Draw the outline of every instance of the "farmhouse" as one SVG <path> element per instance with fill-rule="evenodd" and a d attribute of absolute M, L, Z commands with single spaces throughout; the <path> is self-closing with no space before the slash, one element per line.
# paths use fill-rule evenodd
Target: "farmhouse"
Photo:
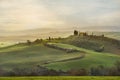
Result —
<path fill-rule="evenodd" d="M 88 36 L 88 33 L 84 32 L 79 32 L 79 36 Z"/>

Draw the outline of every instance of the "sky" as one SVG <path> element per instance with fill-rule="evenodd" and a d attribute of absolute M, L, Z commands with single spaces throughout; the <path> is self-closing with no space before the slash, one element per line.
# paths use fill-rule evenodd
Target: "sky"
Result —
<path fill-rule="evenodd" d="M 10 32 L 26 30 L 42 28 L 62 28 L 60 29 L 69 28 L 76 29 L 76 28 L 88 30 L 93 30 L 100 31 L 98 30 L 105 31 L 120 31 L 120 0 L 0 0 L 0 32 L 4 33 L 8 33 Z"/>

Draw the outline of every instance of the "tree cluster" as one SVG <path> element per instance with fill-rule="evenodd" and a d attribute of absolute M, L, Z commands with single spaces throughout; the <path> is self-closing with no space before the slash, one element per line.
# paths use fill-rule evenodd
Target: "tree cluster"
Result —
<path fill-rule="evenodd" d="M 85 68 L 79 69 L 72 69 L 65 72 L 66 71 L 58 70 L 48 69 L 44 67 L 42 67 L 38 65 L 34 67 L 28 68 L 14 68 L 14 69 L 10 71 L 6 71 L 0 68 L 0 76 L 120 76 L 120 61 L 117 61 L 114 66 L 115 67 L 107 68 L 103 66 L 93 67 L 89 69 L 91 70 L 83 69 Z"/>

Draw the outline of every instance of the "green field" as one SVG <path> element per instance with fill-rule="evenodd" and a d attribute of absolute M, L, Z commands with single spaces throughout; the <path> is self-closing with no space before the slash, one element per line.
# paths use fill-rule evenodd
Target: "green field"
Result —
<path fill-rule="evenodd" d="M 42 65 L 46 63 L 52 63 L 58 61 L 70 59 L 75 58 L 81 56 L 81 53 L 79 52 L 72 53 L 68 54 L 67 53 L 63 51 L 50 48 L 45 46 L 41 44 L 28 46 L 29 45 L 24 44 L 22 45 L 16 45 L 5 48 L 1 48 L 0 51 L 0 67 L 1 67 L 5 69 L 9 69 L 17 67 L 30 67 L 38 65 Z"/>
<path fill-rule="evenodd" d="M 0 80 L 120 80 L 120 77 L 111 77 L 113 76 L 109 77 L 110 76 L 104 77 L 92 77 L 86 76 L 82 77 L 84 76 L 78 77 L 71 77 L 73 76 L 69 77 L 60 77 L 56 76 L 58 77 L 1 77 Z"/>
<path fill-rule="evenodd" d="M 64 51 L 52 48 L 47 47 L 42 44 L 32 44 L 34 45 L 20 44 L 11 46 L 2 48 L 0 50 L 0 67 L 7 70 L 10 70 L 14 68 L 28 67 L 32 67 L 38 65 L 44 66 L 50 69 L 60 70 L 58 69 L 60 69 L 65 71 L 71 69 L 75 68 L 76 69 L 85 68 L 89 68 L 93 66 L 103 65 L 107 67 L 110 67 L 114 65 L 115 61 L 120 60 L 120 56 L 112 54 L 107 53 L 103 53 L 95 52 L 94 51 L 81 48 L 71 45 L 67 44 L 57 43 L 50 43 L 48 44 L 53 44 L 59 47 L 71 49 L 76 49 L 80 51 L 81 52 L 77 52 L 69 53 L 69 54 Z M 85 57 L 81 59 L 78 58 L 76 57 L 80 57 L 83 53 L 84 51 Z M 77 59 L 74 60 L 74 58 L 77 58 Z"/>
<path fill-rule="evenodd" d="M 120 56 L 112 54 L 107 53 L 103 53 L 95 52 L 94 51 L 81 48 L 73 46 L 73 45 L 64 44 L 58 43 L 54 43 L 52 44 L 56 45 L 60 47 L 67 48 L 71 48 L 76 49 L 82 51 L 86 52 L 85 53 L 85 57 L 81 59 L 71 61 L 63 62 L 58 62 L 45 65 L 45 66 L 49 68 L 53 68 L 57 70 L 61 69 L 64 70 L 73 69 L 76 68 L 74 69 L 85 68 L 89 68 L 95 66 L 103 65 L 107 67 L 114 66 L 112 65 L 116 62 L 114 61 L 120 60 Z"/>

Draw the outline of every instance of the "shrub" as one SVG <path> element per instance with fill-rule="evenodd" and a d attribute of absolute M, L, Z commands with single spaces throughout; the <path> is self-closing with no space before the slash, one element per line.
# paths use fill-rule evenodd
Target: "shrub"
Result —
<path fill-rule="evenodd" d="M 108 70 L 103 66 L 101 65 L 97 67 L 92 67 L 90 70 L 90 75 L 93 76 L 103 76 L 108 75 Z"/>
<path fill-rule="evenodd" d="M 72 76 L 84 76 L 88 75 L 88 71 L 86 69 L 82 68 L 83 69 L 77 69 L 79 70 L 75 69 L 77 70 L 73 69 L 68 71 L 68 74 Z"/>
<path fill-rule="evenodd" d="M 116 61 L 115 66 L 109 69 L 109 75 L 112 76 L 120 76 L 120 61 Z"/>
<path fill-rule="evenodd" d="M 6 73 L 5 72 L 1 67 L 0 69 L 0 76 L 2 76 Z"/>

